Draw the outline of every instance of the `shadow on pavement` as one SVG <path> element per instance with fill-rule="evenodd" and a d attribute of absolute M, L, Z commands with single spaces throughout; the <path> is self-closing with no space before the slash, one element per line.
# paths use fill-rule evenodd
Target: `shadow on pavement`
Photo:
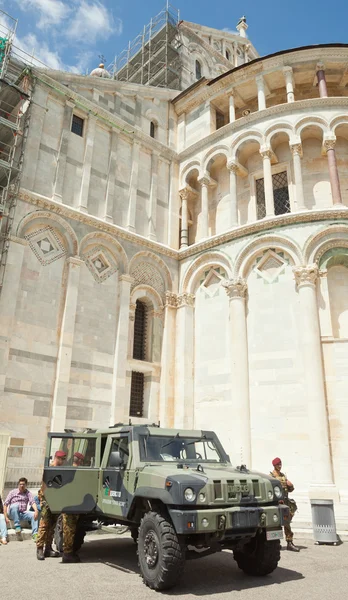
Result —
<path fill-rule="evenodd" d="M 273 573 L 265 577 L 253 577 L 245 575 L 238 567 L 234 560 L 232 551 L 225 551 L 201 559 L 186 562 L 184 573 L 177 586 L 165 593 L 175 596 L 189 594 L 199 596 L 264 587 L 304 579 L 304 577 L 300 572 L 279 566 Z M 80 552 L 81 560 L 85 563 L 101 562 L 113 569 L 132 574 L 139 574 L 139 569 L 137 563 L 136 546 L 131 539 L 114 539 L 93 540 L 86 542 Z M 118 574 L 115 573 L 115 581 Z"/>

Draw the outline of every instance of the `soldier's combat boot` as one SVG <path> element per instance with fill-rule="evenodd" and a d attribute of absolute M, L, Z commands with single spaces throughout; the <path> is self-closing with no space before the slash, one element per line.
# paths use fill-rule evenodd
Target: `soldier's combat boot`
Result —
<path fill-rule="evenodd" d="M 36 552 L 37 558 L 37 559 L 41 561 L 46 559 L 45 558 L 43 548 L 37 548 L 37 554 Z"/>
<path fill-rule="evenodd" d="M 45 547 L 44 556 L 45 558 L 52 557 L 59 557 L 60 555 L 60 553 L 56 551 L 53 550 L 51 546 L 47 546 L 49 547 Z"/>
<path fill-rule="evenodd" d="M 71 553 L 63 553 L 62 558 L 62 563 L 78 563 L 80 562 L 80 558 L 75 554 Z"/>
<path fill-rule="evenodd" d="M 295 552 L 299 552 L 300 550 L 299 548 L 294 545 L 292 541 L 288 541 L 287 544 L 287 550 Z"/>

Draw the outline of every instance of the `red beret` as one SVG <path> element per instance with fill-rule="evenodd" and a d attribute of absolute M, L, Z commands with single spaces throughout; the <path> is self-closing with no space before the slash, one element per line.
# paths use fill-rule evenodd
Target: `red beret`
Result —
<path fill-rule="evenodd" d="M 273 459 L 272 464 L 274 466 L 275 466 L 280 463 L 282 462 L 280 458 L 278 457 L 277 457 Z"/>
<path fill-rule="evenodd" d="M 74 454 L 74 458 L 76 458 L 80 460 L 84 460 L 84 456 L 83 454 L 79 452 L 75 452 Z"/>
<path fill-rule="evenodd" d="M 57 452 L 56 450 L 55 457 L 58 458 L 66 458 L 67 455 L 66 452 L 62 451 L 63 450 L 58 450 Z"/>

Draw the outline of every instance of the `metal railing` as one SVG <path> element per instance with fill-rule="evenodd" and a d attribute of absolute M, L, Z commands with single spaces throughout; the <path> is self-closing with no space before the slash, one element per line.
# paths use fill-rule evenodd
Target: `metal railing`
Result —
<path fill-rule="evenodd" d="M 26 477 L 28 480 L 28 487 L 31 488 L 39 487 L 41 485 L 45 453 L 45 448 L 34 446 L 12 446 L 10 445 L 8 449 L 5 476 L 5 481 L 4 488 L 9 489 L 16 487 L 20 477 Z"/>

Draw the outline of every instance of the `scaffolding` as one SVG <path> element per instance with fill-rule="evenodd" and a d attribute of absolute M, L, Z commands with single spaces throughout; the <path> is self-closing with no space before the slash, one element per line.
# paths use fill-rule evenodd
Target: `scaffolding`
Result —
<path fill-rule="evenodd" d="M 31 73 L 27 63 L 22 60 L 18 55 L 13 44 L 18 21 L 3 11 L 0 11 L 0 295 L 2 289 L 13 222 L 20 182 L 24 153 L 24 145 L 27 131 L 30 100 Z"/>
<path fill-rule="evenodd" d="M 175 9 L 167 2 L 165 8 L 145 26 L 142 33 L 129 43 L 127 48 L 116 57 L 109 69 L 116 80 L 145 85 L 175 89 L 181 89 L 181 62 L 179 54 L 179 49 L 181 45 L 178 28 L 180 16 L 179 10 Z"/>

